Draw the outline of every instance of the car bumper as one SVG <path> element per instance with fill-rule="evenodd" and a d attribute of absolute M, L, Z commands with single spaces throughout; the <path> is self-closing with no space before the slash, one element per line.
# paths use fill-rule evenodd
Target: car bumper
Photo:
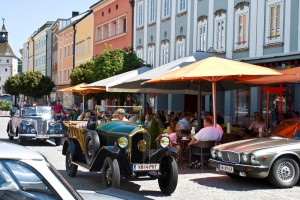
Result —
<path fill-rule="evenodd" d="M 212 159 L 209 159 L 209 165 L 213 166 L 214 167 L 218 168 L 219 165 L 231 166 L 232 168 L 233 166 L 234 172 L 235 173 L 243 172 L 248 173 L 258 173 L 267 172 L 269 171 L 269 167 L 263 166 L 256 166 L 243 164 L 231 163 L 221 161 Z"/>

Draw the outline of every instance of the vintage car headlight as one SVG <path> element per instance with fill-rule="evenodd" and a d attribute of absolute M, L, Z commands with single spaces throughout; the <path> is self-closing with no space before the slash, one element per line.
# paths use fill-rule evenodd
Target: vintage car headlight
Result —
<path fill-rule="evenodd" d="M 214 160 L 216 157 L 216 150 L 212 149 L 211 152 L 211 156 Z"/>
<path fill-rule="evenodd" d="M 167 137 L 162 137 L 160 140 L 160 145 L 164 148 L 168 146 L 169 146 L 170 142 L 169 138 Z"/>
<path fill-rule="evenodd" d="M 248 155 L 246 154 L 242 154 L 241 157 L 241 159 L 243 163 L 247 163 L 248 161 Z"/>
<path fill-rule="evenodd" d="M 216 155 L 217 153 L 217 158 L 222 159 L 222 155 L 221 151 L 217 151 Z"/>
<path fill-rule="evenodd" d="M 128 139 L 125 137 L 120 137 L 118 140 L 118 145 L 122 148 L 123 148 L 127 147 L 128 143 Z"/>
<path fill-rule="evenodd" d="M 255 155 L 252 154 L 250 157 L 250 163 L 253 164 L 257 164 L 257 160 Z"/>
<path fill-rule="evenodd" d="M 31 131 L 31 133 L 35 133 L 35 129 L 33 128 L 29 131 Z"/>

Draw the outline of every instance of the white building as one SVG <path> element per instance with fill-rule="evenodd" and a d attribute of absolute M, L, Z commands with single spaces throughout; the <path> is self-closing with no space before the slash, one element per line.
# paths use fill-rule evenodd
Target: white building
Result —
<path fill-rule="evenodd" d="M 0 95 L 6 94 L 6 93 L 3 88 L 3 86 L 5 82 L 9 77 L 13 76 L 18 73 L 18 59 L 15 55 L 10 46 L 8 42 L 8 31 L 7 33 L 4 23 L 4 19 L 3 21 L 3 25 L 0 31 Z"/>

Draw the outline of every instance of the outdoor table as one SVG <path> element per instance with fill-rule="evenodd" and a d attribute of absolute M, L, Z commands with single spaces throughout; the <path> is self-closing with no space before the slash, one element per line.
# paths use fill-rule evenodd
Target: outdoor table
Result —
<path fill-rule="evenodd" d="M 188 144 L 191 140 L 191 138 L 184 136 L 183 137 L 179 137 L 178 141 L 179 141 L 180 148 L 179 155 L 179 162 L 182 163 L 183 163 L 183 161 L 187 158 L 184 158 L 184 156 L 185 150 Z"/>

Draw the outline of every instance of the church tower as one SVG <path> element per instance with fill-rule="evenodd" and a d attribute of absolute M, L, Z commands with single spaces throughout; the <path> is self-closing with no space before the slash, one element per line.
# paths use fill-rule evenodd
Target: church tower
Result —
<path fill-rule="evenodd" d="M 4 20 L 6 19 L 2 18 L 3 22 L 3 25 L 0 31 L 0 43 L 3 43 L 8 42 L 8 33 L 5 27 L 4 22 Z"/>

